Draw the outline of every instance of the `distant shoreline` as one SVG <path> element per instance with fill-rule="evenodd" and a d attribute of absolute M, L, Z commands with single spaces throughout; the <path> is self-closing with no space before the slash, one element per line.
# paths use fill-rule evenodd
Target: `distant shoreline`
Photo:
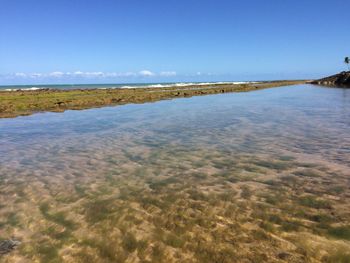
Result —
<path fill-rule="evenodd" d="M 146 82 L 122 83 L 109 83 L 89 84 L 85 83 L 75 84 L 36 84 L 14 85 L 0 85 L 0 91 L 7 91 L 30 90 L 40 90 L 45 89 L 56 90 L 69 90 L 92 89 L 118 89 L 129 88 L 127 89 L 136 88 L 161 88 L 176 87 L 199 86 L 217 85 L 236 84 L 249 84 L 271 82 L 275 81 L 218 81 L 212 82 L 208 81 L 209 82 Z M 285 81 L 283 80 L 276 80 L 279 81 Z"/>
<path fill-rule="evenodd" d="M 59 89 L 19 90 L 13 91 L 0 91 L 0 118 L 8 118 L 29 115 L 39 112 L 62 112 L 66 110 L 78 110 L 101 107 L 105 106 L 120 105 L 131 103 L 139 103 L 152 102 L 167 99 L 179 98 L 213 94 L 233 92 L 244 92 L 274 87 L 301 84 L 308 82 L 304 80 L 289 81 L 275 81 L 254 83 L 242 84 L 232 84 L 232 83 L 193 85 L 155 87 L 135 88 L 121 88 L 113 89 L 109 88 L 103 89 L 73 89 L 69 90 Z"/>

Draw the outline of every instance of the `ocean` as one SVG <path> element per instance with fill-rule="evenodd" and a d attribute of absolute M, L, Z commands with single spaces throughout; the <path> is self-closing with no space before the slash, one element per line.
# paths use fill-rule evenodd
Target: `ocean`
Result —
<path fill-rule="evenodd" d="M 183 82 L 161 83 L 133 83 L 111 84 L 57 84 L 53 85 L 51 84 L 47 85 L 43 84 L 39 85 L 0 85 L 0 91 L 5 91 L 28 90 L 53 89 L 71 90 L 74 89 L 105 89 L 128 88 L 155 88 L 159 87 L 160 88 L 176 86 L 182 87 L 185 86 L 197 86 L 215 84 L 236 84 L 251 83 L 255 82 L 249 82 L 237 81 L 235 82 Z"/>

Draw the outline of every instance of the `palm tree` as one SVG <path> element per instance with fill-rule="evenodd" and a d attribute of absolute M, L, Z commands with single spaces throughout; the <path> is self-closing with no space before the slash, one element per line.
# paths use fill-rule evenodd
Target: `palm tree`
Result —
<path fill-rule="evenodd" d="M 349 65 L 350 61 L 349 57 L 345 57 L 344 61 L 345 65 L 346 63 L 349 71 Z"/>

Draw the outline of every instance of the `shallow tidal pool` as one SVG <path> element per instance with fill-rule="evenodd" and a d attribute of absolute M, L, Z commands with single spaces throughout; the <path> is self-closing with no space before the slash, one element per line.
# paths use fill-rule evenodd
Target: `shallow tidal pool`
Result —
<path fill-rule="evenodd" d="M 0 120 L 0 241 L 11 238 L 20 241 L 21 245 L 9 253 L 0 256 L 0 262 L 226 262 L 350 262 L 350 89 L 320 87 L 311 85 L 298 85 L 248 92 L 213 95 L 162 101 L 154 103 L 136 104 L 60 113 L 40 113 L 30 116 Z"/>

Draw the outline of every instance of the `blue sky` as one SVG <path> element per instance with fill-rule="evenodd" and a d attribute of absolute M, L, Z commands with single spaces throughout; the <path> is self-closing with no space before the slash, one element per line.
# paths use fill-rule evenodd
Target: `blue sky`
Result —
<path fill-rule="evenodd" d="M 81 83 L 163 82 L 182 81 L 206 81 L 314 78 L 344 70 L 343 58 L 350 55 L 350 24 L 349 20 L 350 0 L 317 1 L 313 0 L 264 0 L 239 1 L 231 0 L 157 0 L 130 0 L 126 1 L 108 0 L 0 0 L 0 84 Z"/>

